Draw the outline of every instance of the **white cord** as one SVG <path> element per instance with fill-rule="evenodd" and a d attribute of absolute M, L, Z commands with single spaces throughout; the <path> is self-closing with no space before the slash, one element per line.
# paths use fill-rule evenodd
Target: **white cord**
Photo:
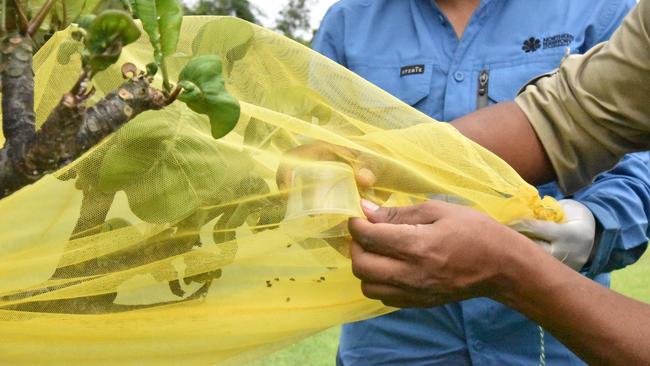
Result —
<path fill-rule="evenodd" d="M 546 366 L 545 342 L 545 334 L 544 329 L 540 326 L 538 326 L 539 331 L 540 343 L 540 348 L 539 365 L 542 366 Z"/>

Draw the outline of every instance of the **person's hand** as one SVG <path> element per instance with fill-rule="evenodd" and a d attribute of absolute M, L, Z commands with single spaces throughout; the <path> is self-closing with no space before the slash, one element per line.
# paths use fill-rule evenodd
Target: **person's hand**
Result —
<path fill-rule="evenodd" d="M 365 189 L 369 188 L 375 184 L 377 179 L 375 173 L 377 168 L 371 159 L 364 154 L 357 151 L 340 146 L 322 142 L 315 143 L 299 146 L 285 153 L 282 161 L 276 173 L 276 181 L 279 189 L 285 189 L 290 186 L 293 169 L 298 162 L 305 161 L 333 161 L 342 162 L 350 165 L 353 169 L 356 181 L 360 188 Z"/>
<path fill-rule="evenodd" d="M 510 255 L 527 246 L 530 250 L 541 251 L 529 239 L 482 213 L 467 207 L 432 200 L 420 205 L 396 208 L 383 208 L 365 200 L 361 203 L 368 220 L 354 218 L 349 221 L 349 230 L 352 236 L 351 253 L 353 274 L 362 280 L 362 290 L 365 296 L 383 301 L 386 305 L 398 307 L 429 307 L 474 297 L 497 296 L 507 285 L 504 273 L 510 270 Z"/>
<path fill-rule="evenodd" d="M 580 270 L 588 260 L 594 246 L 596 227 L 594 216 L 586 206 L 574 200 L 566 199 L 559 202 L 565 214 L 565 222 L 560 224 L 554 222 L 533 220 L 522 220 L 508 225 L 513 229 L 529 237 L 541 246 L 545 251 L 575 270 Z"/>
<path fill-rule="evenodd" d="M 374 197 L 382 200 L 386 199 L 392 190 L 405 191 L 411 193 L 435 193 L 434 185 L 429 181 L 427 177 L 409 167 L 406 163 L 389 159 L 377 154 L 359 151 L 344 147 L 323 142 L 317 142 L 300 146 L 285 152 L 276 173 L 276 182 L 280 190 L 286 189 L 291 185 L 292 173 L 295 166 L 306 161 L 333 161 L 345 163 L 352 167 L 357 185 L 362 192 L 371 188 L 380 189 L 374 192 Z"/>

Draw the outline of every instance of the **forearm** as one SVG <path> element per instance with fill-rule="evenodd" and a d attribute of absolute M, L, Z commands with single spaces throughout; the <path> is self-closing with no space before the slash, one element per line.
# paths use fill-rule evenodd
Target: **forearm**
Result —
<path fill-rule="evenodd" d="M 453 126 L 459 130 L 462 134 L 500 157 L 513 167 L 525 180 L 532 184 L 541 184 L 554 179 L 554 171 L 542 145 L 530 124 L 526 116 L 514 102 L 507 102 L 488 107 L 462 117 L 452 122 Z"/>
<path fill-rule="evenodd" d="M 516 309 L 540 324 L 574 352 L 590 364 L 650 364 L 650 348 L 646 344 L 650 338 L 650 306 L 618 294 L 576 273 L 539 249 L 529 240 L 519 235 L 518 245 L 513 245 L 512 264 L 508 270 L 505 290 L 496 299 Z"/>

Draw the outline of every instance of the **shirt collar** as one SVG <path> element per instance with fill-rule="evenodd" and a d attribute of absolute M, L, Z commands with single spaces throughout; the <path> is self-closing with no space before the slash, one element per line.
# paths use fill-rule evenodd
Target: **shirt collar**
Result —
<path fill-rule="evenodd" d="M 499 1 L 497 0 L 481 0 L 478 7 L 476 11 L 481 11 L 487 6 L 494 2 Z M 436 0 L 418 0 L 425 3 L 433 7 L 436 11 L 441 12 L 437 4 Z"/>

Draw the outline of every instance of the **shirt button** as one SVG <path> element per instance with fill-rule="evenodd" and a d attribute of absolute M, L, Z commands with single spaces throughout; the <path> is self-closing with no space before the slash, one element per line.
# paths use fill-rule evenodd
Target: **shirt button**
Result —
<path fill-rule="evenodd" d="M 465 77 L 464 73 L 458 71 L 454 73 L 454 78 L 457 82 L 461 82 L 463 81 Z"/>
<path fill-rule="evenodd" d="M 477 351 L 481 351 L 484 347 L 484 343 L 479 340 L 475 340 L 473 343 L 473 348 Z"/>
<path fill-rule="evenodd" d="M 443 15 L 439 15 L 438 17 L 441 23 L 444 24 L 445 24 L 445 19 Z"/>

